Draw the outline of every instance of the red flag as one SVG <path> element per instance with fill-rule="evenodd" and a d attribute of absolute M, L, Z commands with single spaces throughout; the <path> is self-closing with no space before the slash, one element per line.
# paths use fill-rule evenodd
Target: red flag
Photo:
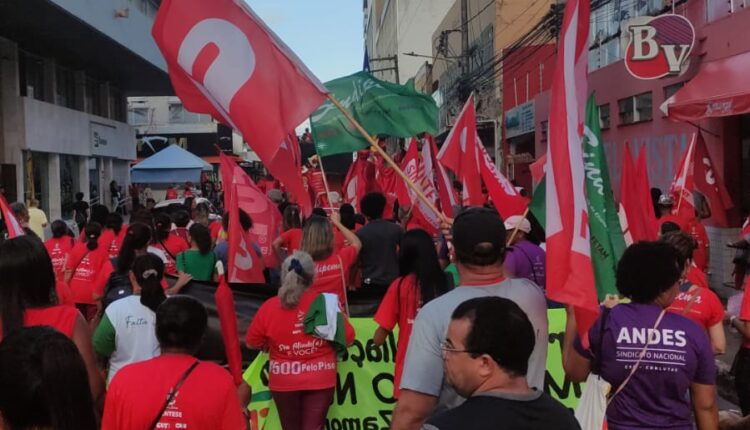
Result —
<path fill-rule="evenodd" d="M 402 178 L 396 172 L 380 155 L 376 154 L 375 158 L 376 174 L 376 182 L 381 192 L 385 195 L 387 202 L 383 217 L 387 219 L 395 217 L 394 208 L 397 201 L 401 204 L 409 204 L 410 200 L 409 193 L 406 185 Z M 393 157 L 395 162 L 399 163 L 398 157 Z"/>
<path fill-rule="evenodd" d="M 453 207 L 460 205 L 461 202 L 457 194 L 443 165 L 438 161 L 437 157 L 438 151 L 436 143 L 432 135 L 426 134 L 425 136 L 426 142 L 423 146 L 423 160 L 431 160 L 427 171 L 434 170 L 434 183 L 438 194 L 440 207 L 443 213 L 449 217 L 453 217 Z"/>
<path fill-rule="evenodd" d="M 301 174 L 301 157 L 298 140 L 295 133 L 291 133 L 283 141 L 277 152 L 266 166 L 269 172 L 285 186 L 289 194 L 295 198 L 300 208 L 301 214 L 308 217 L 311 213 L 313 208 L 309 193 L 306 189 Z"/>
<path fill-rule="evenodd" d="M 726 211 L 734 206 L 731 198 L 718 171 L 715 168 L 707 149 L 705 141 L 701 133 L 699 133 L 696 140 L 694 159 L 694 180 L 695 188 L 703 194 L 707 200 L 711 211 L 710 223 L 720 227 L 728 227 L 728 221 L 726 215 Z"/>
<path fill-rule="evenodd" d="M 547 271 L 556 275 L 547 280 L 547 294 L 550 299 L 573 306 L 578 329 L 584 345 L 588 345 L 588 330 L 596 319 L 599 311 L 591 258 L 582 146 L 582 135 L 587 92 L 586 83 L 586 69 L 588 57 L 588 37 L 590 13 L 589 0 L 568 0 L 565 7 L 556 68 L 551 91 L 547 172 L 548 177 L 546 195 Z"/>
<path fill-rule="evenodd" d="M 694 167 L 696 135 L 694 134 L 691 142 L 681 160 L 676 171 L 669 191 L 675 203 L 672 213 L 687 220 L 691 220 L 695 218 L 695 205 L 693 193 L 695 188 L 694 175 Z"/>
<path fill-rule="evenodd" d="M 476 141 L 476 122 L 473 95 L 466 102 L 456 122 L 450 132 L 438 154 L 438 160 L 447 168 L 453 172 L 463 185 L 463 203 L 467 205 L 481 205 L 485 202 L 482 193 L 480 175 L 477 154 L 471 143 Z"/>
<path fill-rule="evenodd" d="M 211 114 L 214 118 L 239 130 L 264 164 L 268 165 L 289 132 L 304 121 L 326 98 L 327 91 L 296 56 L 255 14 L 245 2 L 233 0 L 164 0 L 161 5 L 153 27 L 152 34 L 167 63 L 172 83 L 176 93 L 189 111 Z"/>
<path fill-rule="evenodd" d="M 651 195 L 645 147 L 642 147 L 639 153 L 638 159 L 636 164 L 635 175 L 637 179 L 637 193 L 636 195 L 639 200 L 638 207 L 640 210 L 642 219 L 644 220 L 644 227 L 648 240 L 656 240 L 658 236 L 657 220 Z"/>
<path fill-rule="evenodd" d="M 239 385 L 242 381 L 242 358 L 238 332 L 236 311 L 234 299 L 232 292 L 226 281 L 226 277 L 220 274 L 218 287 L 215 292 L 214 298 L 216 303 L 217 311 L 219 318 L 221 332 L 230 373 L 234 379 L 235 385 Z"/>
<path fill-rule="evenodd" d="M 476 146 L 479 152 L 481 176 L 485 184 L 489 195 L 493 202 L 496 209 L 504 219 L 514 215 L 523 215 L 528 205 L 528 200 L 520 195 L 512 183 L 497 170 L 485 148 L 477 135 Z"/>
<path fill-rule="evenodd" d="M 343 199 L 345 203 L 350 203 L 354 208 L 359 208 L 359 203 L 366 193 L 381 190 L 376 180 L 376 168 L 374 163 L 369 160 L 370 154 L 368 150 L 357 151 L 357 157 L 350 167 L 345 179 L 343 186 Z"/>
<path fill-rule="evenodd" d="M 640 195 L 641 191 L 641 185 L 639 184 L 638 173 L 628 144 L 626 144 L 623 156 L 623 164 L 620 185 L 620 216 L 626 243 L 630 244 L 636 242 L 647 240 L 654 240 L 655 236 L 653 233 L 655 226 L 652 221 L 647 218 L 647 212 L 643 210 L 643 200 Z M 652 206 L 650 202 L 648 206 Z"/>
<path fill-rule="evenodd" d="M 237 184 L 233 184 L 233 197 L 230 202 L 231 205 L 229 209 L 230 217 L 229 221 L 228 242 L 228 264 L 229 282 L 252 283 L 263 283 L 265 280 L 263 274 L 264 265 L 262 259 L 258 257 L 252 245 L 252 235 L 242 229 L 239 220 L 239 208 L 240 202 L 246 201 L 249 197 L 242 195 L 249 189 Z M 255 230 L 255 218 L 251 215 L 254 223 L 253 228 Z"/>
<path fill-rule="evenodd" d="M 547 160 L 546 153 L 540 157 L 534 162 L 529 165 L 529 167 L 532 177 L 533 186 L 535 187 L 539 185 L 544 177 L 545 173 L 545 168 Z"/>
<path fill-rule="evenodd" d="M 417 140 L 412 138 L 407 151 L 406 155 L 402 161 L 401 168 L 410 180 L 420 188 L 427 199 L 434 205 L 437 203 L 437 194 L 433 182 L 428 177 L 424 161 L 420 159 Z M 412 222 L 419 225 L 431 234 L 435 234 L 439 230 L 441 221 L 440 215 L 432 210 L 418 197 L 416 192 L 409 188 L 408 192 L 410 200 L 413 221 Z"/>
<path fill-rule="evenodd" d="M 11 239 L 16 237 L 25 235 L 25 231 L 13 213 L 3 195 L 0 195 L 0 210 L 6 226 L 7 232 L 7 237 Z"/>

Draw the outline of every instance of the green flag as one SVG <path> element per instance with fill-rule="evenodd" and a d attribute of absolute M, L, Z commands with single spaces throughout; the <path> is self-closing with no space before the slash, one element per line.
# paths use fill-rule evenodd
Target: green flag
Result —
<path fill-rule="evenodd" d="M 601 302 L 607 294 L 616 294 L 616 266 L 626 247 L 623 234 L 617 213 L 610 182 L 609 171 L 602 140 L 599 119 L 599 112 L 593 93 L 587 102 L 583 144 L 584 169 L 586 174 L 586 192 L 588 205 L 591 251 L 591 258 L 594 270 L 598 297 Z"/>
<path fill-rule="evenodd" d="M 529 204 L 529 210 L 534 216 L 542 227 L 546 227 L 546 174 L 534 189 L 532 194 L 532 198 Z"/>
<path fill-rule="evenodd" d="M 367 72 L 357 73 L 325 83 L 326 88 L 330 91 L 364 128 L 371 135 L 386 135 L 407 138 L 426 132 L 436 135 L 438 110 L 434 100 L 428 95 L 417 92 L 412 88 L 379 80 Z M 329 99 L 310 116 L 311 128 L 317 152 L 321 156 L 354 152 L 369 146 L 368 142 L 333 104 Z"/>

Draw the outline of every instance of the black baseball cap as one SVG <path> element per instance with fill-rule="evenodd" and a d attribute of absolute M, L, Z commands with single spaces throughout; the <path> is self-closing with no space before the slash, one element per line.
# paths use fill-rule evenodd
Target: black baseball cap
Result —
<path fill-rule="evenodd" d="M 452 240 L 458 259 L 478 257 L 483 261 L 495 254 L 499 260 L 505 249 L 506 235 L 506 230 L 502 219 L 496 210 L 483 207 L 471 207 L 461 212 L 454 220 L 452 228 Z"/>

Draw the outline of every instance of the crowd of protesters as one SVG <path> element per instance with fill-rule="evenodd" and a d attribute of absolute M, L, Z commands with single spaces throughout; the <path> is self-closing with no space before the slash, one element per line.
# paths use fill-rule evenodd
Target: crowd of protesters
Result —
<path fill-rule="evenodd" d="M 399 329 L 394 378 L 392 429 L 579 429 L 574 414 L 544 392 L 549 330 L 545 281 L 545 252 L 526 217 L 502 218 L 493 207 L 464 207 L 434 235 L 396 216 L 404 210 L 386 214 L 387 200 L 381 193 L 368 193 L 354 207 L 318 208 L 304 218 L 299 207 L 275 195 L 284 225 L 269 247 L 280 264 L 265 271 L 266 283 L 278 288 L 276 296 L 264 302 L 245 331 L 247 347 L 270 352 L 268 384 L 284 430 L 321 430 L 335 394 L 337 355 L 353 342 L 355 333 L 348 319 L 350 290 L 364 289 L 380 297 L 373 343 L 381 346 L 392 331 Z M 51 237 L 44 242 L 35 233 L 0 241 L 0 429 L 151 429 L 156 428 L 247 429 L 250 386 L 237 386 L 223 367 L 195 358 L 209 321 L 205 305 L 182 291 L 191 282 L 216 283 L 227 266 L 229 221 L 236 215 L 244 232 L 253 229 L 253 219 L 243 211 L 211 221 L 207 210 L 188 198 L 180 210 L 168 212 L 136 207 L 125 224 L 122 212 L 77 200 L 75 222 L 79 235 L 60 219 L 51 223 Z M 738 330 L 746 340 L 737 357 L 737 389 L 743 414 L 750 414 L 750 300 L 737 315 L 728 315 L 707 281 L 708 250 L 701 229 L 669 214 L 669 198 L 660 198 L 655 206 L 664 208 L 659 241 L 634 243 L 626 250 L 617 267 L 616 285 L 621 303 L 608 299 L 586 337 L 579 337 L 572 309 L 568 313 L 562 363 L 568 378 L 575 382 L 596 376 L 611 384 L 606 417 L 609 429 L 718 429 L 715 355 L 726 353 L 725 322 Z M 18 218 L 29 228 L 27 209 L 14 206 Z M 251 243 L 252 252 L 262 259 L 259 244 Z"/>

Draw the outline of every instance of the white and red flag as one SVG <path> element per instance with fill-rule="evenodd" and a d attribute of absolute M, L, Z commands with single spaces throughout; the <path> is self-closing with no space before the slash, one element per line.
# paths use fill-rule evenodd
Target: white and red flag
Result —
<path fill-rule="evenodd" d="M 244 138 L 266 166 L 271 165 L 275 155 L 287 137 L 288 133 L 304 121 L 326 98 L 327 90 L 286 45 L 260 20 L 243 0 L 164 0 L 161 4 L 152 30 L 152 34 L 167 63 L 172 83 L 176 93 L 189 111 L 211 114 L 215 119 L 231 126 L 242 133 Z"/>
<path fill-rule="evenodd" d="M 288 193 L 296 199 L 296 203 L 299 205 L 301 214 L 306 217 L 311 214 L 313 207 L 309 193 L 305 186 L 301 173 L 301 156 L 299 143 L 295 133 L 290 133 L 283 141 L 277 152 L 266 166 L 269 172 L 285 186 Z"/>
<path fill-rule="evenodd" d="M 549 127 L 549 142 L 546 172 L 549 178 L 546 194 L 547 271 L 556 275 L 547 280 L 547 294 L 550 299 L 573 306 L 578 330 L 584 344 L 588 346 L 588 330 L 596 319 L 599 310 L 591 257 L 587 202 L 585 195 L 585 178 L 582 148 L 582 137 L 587 90 L 588 39 L 590 15 L 590 0 L 570 0 L 566 3 L 551 96 Z"/>
<path fill-rule="evenodd" d="M 425 143 L 422 149 L 423 159 L 426 163 L 430 162 L 426 166 L 427 171 L 434 171 L 434 183 L 439 198 L 440 210 L 449 217 L 453 218 L 453 207 L 462 204 L 443 165 L 438 161 L 437 157 L 438 151 L 436 143 L 432 135 L 425 134 Z"/>
<path fill-rule="evenodd" d="M 357 158 L 351 165 L 348 171 L 343 184 L 343 201 L 358 209 L 360 200 L 369 192 L 380 191 L 380 187 L 376 179 L 376 167 L 374 163 L 368 159 L 370 155 L 369 150 L 362 150 L 357 152 Z"/>
<path fill-rule="evenodd" d="M 10 208 L 4 196 L 0 195 L 0 211 L 2 212 L 2 216 L 6 226 L 7 233 L 7 237 L 11 239 L 16 237 L 25 235 L 25 232 L 22 226 L 19 222 Z"/>
<path fill-rule="evenodd" d="M 473 95 L 466 102 L 457 120 L 445 141 L 438 154 L 438 159 L 442 165 L 454 173 L 463 186 L 463 193 L 462 200 L 464 205 L 472 205 L 476 206 L 484 204 L 484 197 L 482 193 L 478 159 L 474 144 L 477 138 L 476 127 L 476 118 Z"/>
<path fill-rule="evenodd" d="M 497 170 L 489 155 L 479 137 L 477 135 L 476 145 L 480 162 L 480 172 L 490 198 L 498 212 L 504 219 L 514 215 L 523 215 L 529 203 L 528 199 L 524 198 L 507 178 Z"/>
<path fill-rule="evenodd" d="M 695 189 L 694 174 L 694 169 L 695 165 L 694 160 L 696 135 L 694 134 L 689 145 L 680 162 L 676 171 L 669 191 L 674 201 L 673 214 L 679 216 L 687 221 L 691 220 L 695 218 L 695 203 L 693 193 Z"/>
<path fill-rule="evenodd" d="M 402 161 L 401 168 L 410 180 L 420 188 L 425 196 L 433 205 L 437 205 L 437 193 L 434 185 L 434 181 L 430 178 L 432 172 L 428 173 L 426 164 L 427 158 L 420 156 L 417 139 L 412 138 L 405 156 Z M 409 188 L 408 193 L 410 199 L 412 222 L 424 229 L 431 234 L 437 233 L 440 227 L 441 220 L 440 215 L 432 210 L 418 197 L 416 192 Z M 423 148 L 429 145 L 426 141 Z"/>

